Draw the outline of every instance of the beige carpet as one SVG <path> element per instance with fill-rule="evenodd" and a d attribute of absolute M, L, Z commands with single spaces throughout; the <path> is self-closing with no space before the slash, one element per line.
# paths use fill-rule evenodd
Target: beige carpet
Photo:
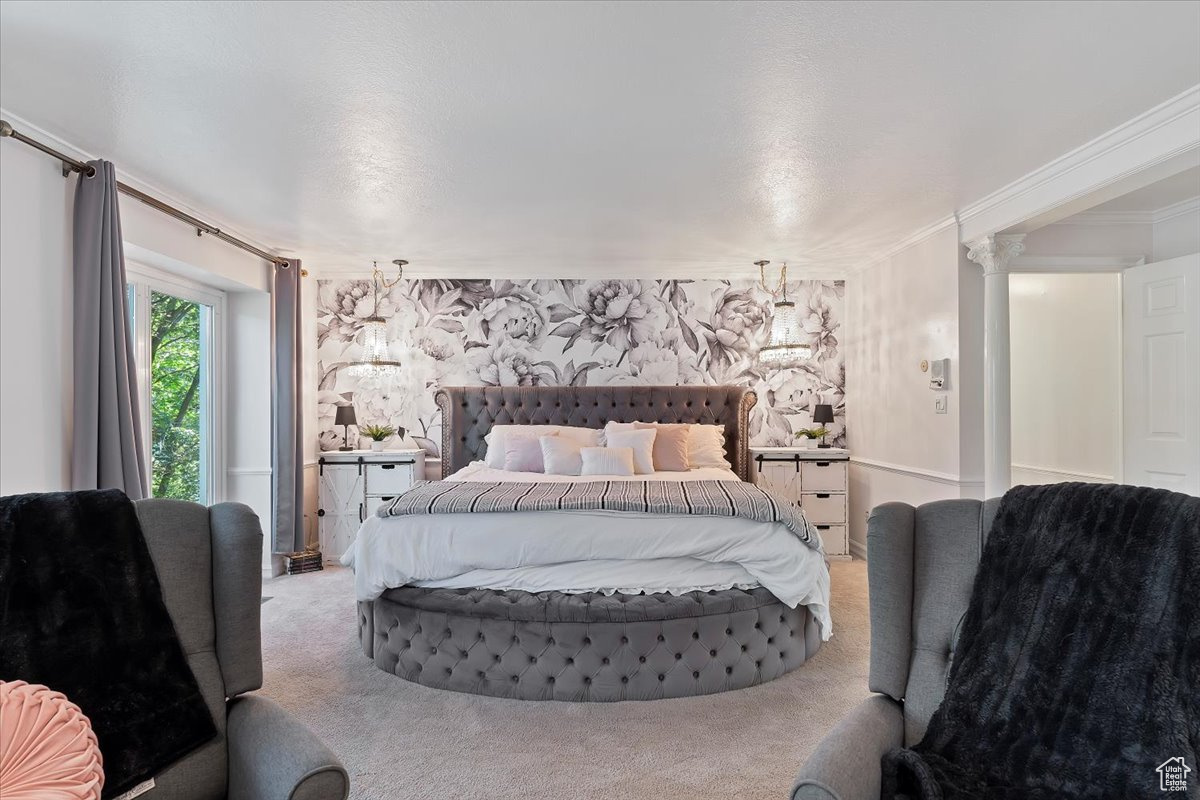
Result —
<path fill-rule="evenodd" d="M 808 663 L 778 680 L 753 688 L 702 697 L 645 702 L 593 703 L 524 702 L 445 692 L 415 685 L 377 670 L 357 646 L 351 573 L 341 569 L 271 580 L 263 588 L 272 599 L 262 605 L 265 691 L 311 727 L 343 759 L 351 778 L 351 797 L 360 800 L 460 799 L 465 800 L 654 800 L 785 799 L 795 772 L 823 734 L 866 694 L 869 635 L 865 562 L 834 562 L 832 611 L 836 633 Z"/>

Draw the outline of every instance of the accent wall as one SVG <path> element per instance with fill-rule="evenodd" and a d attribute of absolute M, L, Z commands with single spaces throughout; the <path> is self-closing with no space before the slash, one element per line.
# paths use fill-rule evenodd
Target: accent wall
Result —
<path fill-rule="evenodd" d="M 758 364 L 757 352 L 768 340 L 773 301 L 755 282 L 712 280 L 413 280 L 404 280 L 380 294 L 377 308 L 370 280 L 319 280 L 317 303 L 317 397 L 319 450 L 333 450 L 342 444 L 342 429 L 334 426 L 335 406 L 352 401 L 359 423 L 399 426 L 433 457 L 439 455 L 441 421 L 433 396 L 441 385 L 504 385 L 508 386 L 729 384 L 749 386 L 760 399 L 751 416 L 751 442 L 760 445 L 793 445 L 795 430 L 810 426 L 814 404 L 831 403 L 836 411 L 829 441 L 845 445 L 845 368 L 841 342 L 845 302 L 844 281 L 793 281 L 787 287 L 813 356 L 781 370 Z M 361 324 L 376 312 L 386 320 L 392 356 L 401 362 L 400 375 L 391 381 L 356 379 L 344 368 L 361 356 Z M 358 446 L 355 428 L 350 428 L 350 445 Z"/>

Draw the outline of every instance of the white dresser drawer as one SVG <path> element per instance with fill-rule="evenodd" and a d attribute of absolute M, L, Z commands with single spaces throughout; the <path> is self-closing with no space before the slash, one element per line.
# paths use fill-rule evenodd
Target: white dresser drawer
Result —
<path fill-rule="evenodd" d="M 800 504 L 809 522 L 815 525 L 822 524 L 844 524 L 846 520 L 846 495 L 841 493 L 811 493 L 805 492 L 800 499 Z"/>
<path fill-rule="evenodd" d="M 366 483 L 366 495 L 396 495 L 406 490 L 412 486 L 414 481 L 414 465 L 410 463 L 380 464 L 367 463 L 365 467 Z"/>
<path fill-rule="evenodd" d="M 826 556 L 840 556 L 847 555 L 846 527 L 842 525 L 818 525 L 817 528 Z"/>
<path fill-rule="evenodd" d="M 366 517 L 374 516 L 380 507 L 394 500 L 397 495 L 386 495 L 378 496 L 372 495 L 366 497 L 365 504 L 365 513 Z"/>
<path fill-rule="evenodd" d="M 801 465 L 801 473 L 802 491 L 806 493 L 815 492 L 845 492 L 847 487 L 847 461 L 835 461 L 805 460 Z"/>

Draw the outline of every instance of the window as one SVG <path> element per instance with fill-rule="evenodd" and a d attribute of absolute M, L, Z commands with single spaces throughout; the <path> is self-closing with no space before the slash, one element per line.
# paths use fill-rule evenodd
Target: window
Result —
<path fill-rule="evenodd" d="M 223 450 L 220 430 L 222 399 L 216 388 L 222 385 L 220 378 L 224 295 L 218 291 L 139 265 L 129 264 L 127 271 L 131 328 L 134 336 L 143 441 L 150 470 L 150 495 L 210 504 L 223 497 Z"/>

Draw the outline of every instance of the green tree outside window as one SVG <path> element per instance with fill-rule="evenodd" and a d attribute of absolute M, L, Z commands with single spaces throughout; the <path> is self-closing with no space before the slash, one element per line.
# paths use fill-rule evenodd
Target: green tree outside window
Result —
<path fill-rule="evenodd" d="M 150 343 L 152 496 L 201 502 L 201 390 L 202 386 L 201 311 L 199 303 L 152 291 L 151 296 Z"/>

